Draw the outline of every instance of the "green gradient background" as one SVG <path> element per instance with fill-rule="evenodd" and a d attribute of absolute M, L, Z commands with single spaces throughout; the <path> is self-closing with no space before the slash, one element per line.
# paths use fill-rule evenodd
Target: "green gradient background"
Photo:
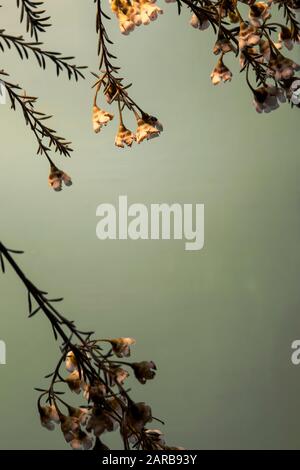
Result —
<path fill-rule="evenodd" d="M 40 96 L 40 108 L 54 115 L 53 126 L 73 141 L 75 150 L 72 160 L 56 160 L 74 179 L 74 187 L 55 195 L 47 186 L 48 163 L 35 155 L 35 143 L 20 114 L 11 112 L 8 106 L 0 106 L 1 126 L 1 220 L 1 241 L 27 252 L 21 259 L 22 266 L 31 278 L 54 295 L 64 295 L 64 313 L 86 329 L 95 329 L 100 336 L 134 336 L 137 340 L 133 358 L 154 360 L 159 368 L 157 379 L 146 386 L 135 385 L 134 396 L 151 404 L 155 415 L 166 421 L 165 429 L 169 443 L 192 448 L 300 448 L 300 371 L 290 363 L 291 342 L 300 337 L 300 255 L 299 114 L 285 106 L 271 115 L 257 116 L 251 104 L 252 99 L 236 69 L 233 84 L 213 88 L 208 76 L 216 61 L 211 52 L 213 35 L 196 31 L 187 25 L 188 15 L 178 18 L 175 5 L 164 5 L 165 14 L 149 27 L 143 27 L 128 37 L 120 37 L 115 21 L 109 26 L 124 76 L 134 82 L 133 95 L 149 113 L 157 114 L 166 127 L 162 138 L 122 152 L 112 146 L 117 122 L 113 123 L 97 137 L 91 131 L 91 78 L 74 85 L 63 77 L 57 81 L 51 64 L 45 74 L 32 63 L 18 63 L 14 50 L 1 58 L 1 64 L 29 93 Z M 57 348 L 46 320 L 38 316 L 31 320 L 26 319 L 26 295 L 18 279 L 9 271 L 0 281 L 0 338 L 7 342 L 7 366 L 0 366 L 0 449 L 21 449 L 66 448 L 60 432 L 50 433 L 40 427 L 35 405 L 36 394 L 32 387 L 45 385 L 43 376 L 53 368 L 57 355 Z M 95 238 L 96 206 L 102 202 L 116 203 L 119 194 L 127 194 L 130 202 L 199 202 L 205 204 L 205 248 L 199 252 L 185 252 L 182 241 L 125 241 L 101 242 Z M 44 36 L 48 48 L 76 54 L 77 62 L 97 70 L 96 44 L 93 1 L 50 0 L 46 4 L 56 26 Z M 1 12 L 1 24 L 14 34 L 24 32 L 16 20 L 15 1 L 5 0 Z"/>

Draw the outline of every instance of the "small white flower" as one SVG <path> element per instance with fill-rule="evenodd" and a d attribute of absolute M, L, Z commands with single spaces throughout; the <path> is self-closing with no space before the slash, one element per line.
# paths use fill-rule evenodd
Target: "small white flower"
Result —
<path fill-rule="evenodd" d="M 190 20 L 190 25 L 196 29 L 198 29 L 202 31 L 206 30 L 209 26 L 210 24 L 208 20 L 204 15 L 200 15 L 199 13 L 198 17 L 194 12 Z"/>
<path fill-rule="evenodd" d="M 106 111 L 101 109 L 96 105 L 94 105 L 93 108 L 93 113 L 92 117 L 93 127 L 95 133 L 99 133 L 103 125 L 106 126 L 108 122 L 109 122 L 113 119 L 114 115 Z"/>
<path fill-rule="evenodd" d="M 39 409 L 40 417 L 42 426 L 49 430 L 53 431 L 55 427 L 55 423 L 59 423 L 60 419 L 57 411 L 55 406 L 53 405 L 48 405 L 44 406 L 40 406 Z"/>
<path fill-rule="evenodd" d="M 280 88 L 275 86 L 270 86 L 266 85 L 259 88 L 254 92 L 254 104 L 255 108 L 258 113 L 269 113 L 279 108 L 280 103 L 286 102 L 284 91 Z"/>
<path fill-rule="evenodd" d="M 263 2 L 257 2 L 252 5 L 251 6 L 249 12 L 249 17 L 250 21 L 253 26 L 258 27 L 262 25 L 262 23 L 271 17 L 271 15 L 269 11 L 270 5 L 267 4 Z"/>
<path fill-rule="evenodd" d="M 64 182 L 65 186 L 70 186 L 72 185 L 72 181 L 70 176 L 53 165 L 51 165 L 50 169 L 50 173 L 48 179 L 49 186 L 55 191 L 58 192 L 62 190 L 62 182 L 63 184 Z"/>
<path fill-rule="evenodd" d="M 267 73 L 271 76 L 277 81 L 290 79 L 294 74 L 294 72 L 300 70 L 300 66 L 292 60 L 280 54 L 270 59 L 269 66 Z"/>
<path fill-rule="evenodd" d="M 163 14 L 163 10 L 156 5 L 155 3 L 146 1 L 142 3 L 141 4 L 141 11 L 140 9 L 141 20 L 144 25 L 148 25 L 151 21 L 157 20 L 158 14 Z"/>
<path fill-rule="evenodd" d="M 260 41 L 260 35 L 258 32 L 257 28 L 251 25 L 247 25 L 247 24 L 243 22 L 242 21 L 240 25 L 239 40 L 239 47 L 242 51 L 245 47 L 251 47 L 257 45 Z"/>
<path fill-rule="evenodd" d="M 135 135 L 122 124 L 120 124 L 118 132 L 115 139 L 115 144 L 117 147 L 124 148 L 125 145 L 131 147 L 133 142 L 135 141 Z"/>
<path fill-rule="evenodd" d="M 290 88 L 290 99 L 293 104 L 298 105 L 300 104 L 300 80 L 294 80 Z"/>
<path fill-rule="evenodd" d="M 127 35 L 134 30 L 135 26 L 134 20 L 133 22 L 132 19 L 125 14 L 119 10 L 117 15 L 119 20 L 119 24 L 120 30 L 122 34 Z"/>
<path fill-rule="evenodd" d="M 93 438 L 80 429 L 76 434 L 75 432 L 73 438 L 70 442 L 70 445 L 72 449 L 77 450 L 88 450 L 92 448 L 93 444 Z"/>
<path fill-rule="evenodd" d="M 152 125 L 146 122 L 142 119 L 138 119 L 137 124 L 138 122 L 138 127 L 136 131 L 136 141 L 138 144 L 142 142 L 147 139 L 148 140 L 153 138 L 159 136 L 160 132 L 161 131 Z"/>
<path fill-rule="evenodd" d="M 125 337 L 125 338 L 122 337 L 120 338 L 113 339 L 107 340 L 111 343 L 113 351 L 118 357 L 129 357 L 130 355 L 130 346 L 135 344 L 135 340 L 133 338 L 129 338 Z"/>
<path fill-rule="evenodd" d="M 231 81 L 232 75 L 231 71 L 228 68 L 223 62 L 224 61 L 220 58 L 211 74 L 211 80 L 214 85 L 216 85 L 222 82 L 223 81 L 224 82 Z"/>
<path fill-rule="evenodd" d="M 65 366 L 67 371 L 70 372 L 74 372 L 72 371 L 77 370 L 77 362 L 73 351 L 69 351 L 67 354 L 65 362 Z"/>

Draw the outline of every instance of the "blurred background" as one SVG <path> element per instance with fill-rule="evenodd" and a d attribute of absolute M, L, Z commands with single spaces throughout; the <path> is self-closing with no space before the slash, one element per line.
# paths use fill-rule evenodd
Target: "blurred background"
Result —
<path fill-rule="evenodd" d="M 133 397 L 151 404 L 154 414 L 167 422 L 164 428 L 168 444 L 200 449 L 300 448 L 300 369 L 291 364 L 291 342 L 300 338 L 300 211 L 299 110 L 285 106 L 270 115 L 257 115 L 252 105 L 252 97 L 235 63 L 233 83 L 212 87 L 209 76 L 216 60 L 212 53 L 214 37 L 211 31 L 201 32 L 190 28 L 188 12 L 178 18 L 176 4 L 163 4 L 165 15 L 147 27 L 141 27 L 128 37 L 121 36 L 115 20 L 110 22 L 109 30 L 124 76 L 133 83 L 132 95 L 143 108 L 164 123 L 165 131 L 159 139 L 125 150 L 116 149 L 113 144 L 117 119 L 96 136 L 91 130 L 92 76 L 75 84 L 63 76 L 57 80 L 51 63 L 43 73 L 34 62 L 20 62 L 14 50 L 1 56 L 1 65 L 29 95 L 40 96 L 38 108 L 55 116 L 50 125 L 73 142 L 75 151 L 71 159 L 55 156 L 55 163 L 72 176 L 75 185 L 56 194 L 47 187 L 48 161 L 35 155 L 36 144 L 21 115 L 10 110 L 9 105 L 0 106 L 1 126 L 1 197 L 0 240 L 11 247 L 25 250 L 25 255 L 18 259 L 25 272 L 39 286 L 55 296 L 64 296 L 63 313 L 85 329 L 95 330 L 102 337 L 132 336 L 138 341 L 132 353 L 135 360 L 154 360 L 158 367 L 157 379 L 145 385 L 134 384 Z M 7 344 L 7 366 L 0 366 L 0 449 L 67 449 L 59 430 L 51 433 L 40 427 L 34 388 L 47 385 L 43 377 L 53 369 L 59 354 L 47 320 L 40 315 L 28 320 L 25 290 L 9 268 L 0 282 L 0 338 Z M 130 203 L 205 203 L 205 248 L 198 252 L 186 252 L 182 241 L 99 241 L 96 237 L 96 207 L 103 202 L 116 203 L 121 194 L 127 195 Z M 44 2 L 55 26 L 42 36 L 46 48 L 76 55 L 76 62 L 97 71 L 97 38 L 95 32 L 95 11 L 93 2 L 51 0 Z M 15 2 L 5 0 L 1 12 L 1 26 L 12 34 L 24 34 L 24 26 L 19 25 Z M 117 447 L 117 438 L 109 436 L 104 440 Z"/>

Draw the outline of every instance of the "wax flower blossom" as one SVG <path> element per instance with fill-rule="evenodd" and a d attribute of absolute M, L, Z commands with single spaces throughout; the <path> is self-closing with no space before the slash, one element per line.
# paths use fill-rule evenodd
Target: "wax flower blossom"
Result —
<path fill-rule="evenodd" d="M 99 133 L 102 127 L 102 126 L 106 126 L 114 117 L 114 115 L 102 109 L 101 109 L 95 104 L 93 107 L 92 119 L 94 132 Z"/>
<path fill-rule="evenodd" d="M 137 119 L 137 127 L 138 125 L 136 132 L 136 140 L 138 144 L 144 141 L 144 140 L 148 140 L 156 137 L 159 136 L 159 135 L 161 131 L 156 127 L 139 116 Z"/>
<path fill-rule="evenodd" d="M 225 82 L 230 81 L 232 77 L 232 73 L 224 63 L 222 57 L 218 60 L 218 61 L 216 66 L 212 72 L 211 75 L 211 80 L 214 85 L 216 85 L 222 82 L 222 81 Z"/>
<path fill-rule="evenodd" d="M 42 426 L 49 430 L 54 430 L 55 426 L 55 423 L 59 423 L 60 419 L 56 409 L 54 405 L 47 405 L 43 406 L 39 405 L 39 408 L 40 418 Z"/>
<path fill-rule="evenodd" d="M 251 25 L 247 25 L 244 21 L 240 23 L 239 38 L 239 48 L 242 50 L 247 47 L 249 47 L 257 45 L 260 41 L 261 37 L 258 30 L 255 26 Z"/>
<path fill-rule="evenodd" d="M 221 53 L 223 53 L 224 54 L 233 50 L 233 47 L 229 40 L 225 37 L 223 33 L 220 33 L 214 46 L 213 51 L 214 54 L 217 55 Z"/>
<path fill-rule="evenodd" d="M 69 351 L 67 355 L 66 354 L 65 365 L 66 369 L 68 372 L 72 372 L 78 368 L 78 367 L 75 355 L 73 351 Z"/>
<path fill-rule="evenodd" d="M 279 108 L 280 103 L 284 103 L 286 100 L 285 93 L 280 87 L 266 85 L 254 90 L 254 104 L 255 108 L 258 113 L 268 113 L 275 110 Z"/>
<path fill-rule="evenodd" d="M 273 76 L 276 81 L 286 80 L 290 78 L 294 75 L 295 71 L 300 71 L 300 66 L 292 60 L 288 58 L 283 56 L 279 52 L 277 55 L 270 58 L 268 72 L 269 75 Z"/>
<path fill-rule="evenodd" d="M 297 78 L 295 74 L 300 68 L 291 58 L 285 56 L 280 52 L 284 48 L 288 51 L 300 42 L 300 24 L 296 15 L 299 8 L 299 0 L 267 0 L 263 1 L 249 0 L 227 0 L 223 2 L 192 0 L 167 0 L 166 3 L 176 3 L 180 14 L 185 6 L 191 12 L 190 25 L 195 29 L 202 31 L 209 29 L 216 35 L 212 48 L 213 53 L 221 56 L 210 76 L 213 85 L 232 81 L 232 73 L 228 66 L 227 55 L 238 60 L 247 85 L 253 94 L 255 87 L 265 90 L 255 100 L 257 111 L 266 112 L 277 109 L 286 95 L 287 81 L 292 77 Z M 107 15 L 102 11 L 100 2 L 97 2 L 97 28 L 99 39 L 100 73 L 97 77 L 96 97 L 101 87 L 107 102 L 111 105 L 118 102 L 120 117 L 119 126 L 115 139 L 115 145 L 120 148 L 131 147 L 135 141 L 139 144 L 159 136 L 162 130 L 158 123 L 144 118 L 149 115 L 133 100 L 128 91 L 131 85 L 124 85 L 119 68 L 115 63 L 116 57 L 110 50 L 111 42 L 104 24 Z M 138 26 L 148 24 L 157 19 L 162 12 L 159 2 L 144 0 L 110 0 L 111 8 L 118 20 L 121 32 L 126 36 Z M 135 115 L 137 119 L 137 129 L 133 132 L 124 125 L 123 118 L 126 110 Z M 93 120 L 96 132 L 114 116 L 104 111 L 100 113 L 100 119 Z M 278 20 L 278 12 L 284 17 L 284 21 Z M 269 90 L 277 90 L 275 94 Z"/>
<path fill-rule="evenodd" d="M 70 186 L 72 185 L 72 181 L 69 175 L 59 169 L 51 162 L 50 167 L 50 173 L 48 178 L 49 186 L 53 189 L 58 192 L 62 190 L 62 182 L 63 184 L 64 182 L 65 186 Z"/>
<path fill-rule="evenodd" d="M 75 370 L 69 374 L 65 380 L 69 387 L 71 391 L 72 391 L 78 394 L 80 393 L 82 388 L 83 382 L 81 375 L 79 371 L 80 370 Z"/>
<path fill-rule="evenodd" d="M 202 31 L 206 30 L 209 26 L 210 24 L 207 17 L 204 15 L 202 14 L 196 15 L 194 12 L 190 20 L 190 25 L 196 29 L 198 29 Z"/>
<path fill-rule="evenodd" d="M 110 386 L 111 386 L 120 385 L 118 384 L 124 385 L 124 383 L 129 376 L 130 375 L 128 371 L 121 367 L 117 367 L 111 367 L 109 373 Z"/>
<path fill-rule="evenodd" d="M 257 27 L 261 26 L 262 23 L 271 17 L 270 10 L 271 3 L 269 4 L 262 2 L 258 1 L 260 2 L 254 2 L 250 5 L 249 14 L 250 23 L 254 26 Z"/>
<path fill-rule="evenodd" d="M 114 339 L 106 340 L 107 341 L 111 344 L 113 352 L 115 353 L 117 357 L 129 357 L 130 355 L 130 346 L 134 345 L 136 340 L 132 338 L 128 338 L 124 337 L 126 338 L 118 338 Z"/>
<path fill-rule="evenodd" d="M 115 145 L 118 147 L 123 148 L 126 146 L 131 147 L 136 138 L 134 134 L 129 130 L 125 127 L 123 123 L 122 122 L 119 126 L 118 132 L 115 139 Z"/>
<path fill-rule="evenodd" d="M 211 38 L 210 51 L 222 57 L 211 74 L 212 85 L 232 81 L 232 61 L 237 60 L 240 65 L 240 74 L 252 96 L 256 87 L 262 90 L 276 90 L 276 94 L 259 92 L 259 99 L 255 99 L 256 107 L 261 113 L 277 109 L 285 96 L 288 103 L 298 108 L 298 96 L 296 92 L 291 92 L 292 100 L 289 96 L 289 80 L 294 79 L 299 80 L 300 67 L 295 59 L 289 56 L 289 51 L 300 46 L 300 24 L 299 20 L 300 0 L 165 0 L 165 12 L 176 9 L 180 15 L 185 9 L 189 16 L 189 23 L 196 30 L 203 31 L 208 30 Z M 114 106 L 118 105 L 120 117 L 114 140 L 115 146 L 119 148 L 132 147 L 135 142 L 139 144 L 159 136 L 163 130 L 158 120 L 150 120 L 144 116 L 150 116 L 141 103 L 137 103 L 131 94 L 132 83 L 126 83 L 109 32 L 109 13 L 107 9 L 109 2 L 111 10 L 118 23 L 123 41 L 128 41 L 127 36 L 141 26 L 140 30 L 146 30 L 141 25 L 149 25 L 158 19 L 163 13 L 162 0 L 110 0 L 106 3 L 100 0 L 94 0 L 96 17 L 97 51 L 98 57 L 97 72 L 92 74 L 96 79 L 94 86 L 94 99 L 92 105 L 92 130 L 97 134 L 114 119 Z M 20 110 L 37 143 L 37 154 L 46 157 L 51 166 L 48 185 L 56 191 L 62 191 L 63 184 L 69 187 L 73 182 L 68 175 L 57 168 L 50 157 L 51 152 L 67 157 L 71 156 L 70 142 L 46 124 L 51 116 L 44 114 L 35 108 L 37 97 L 27 95 L 20 86 L 10 82 L 7 71 L 0 70 L 0 79 L 7 92 L 7 96 L 13 110 Z M 44 69 L 51 63 L 56 66 L 57 75 L 65 73 L 70 80 L 84 78 L 83 67 L 71 63 L 74 57 L 43 49 L 39 37 L 50 25 L 45 10 L 38 10 L 40 2 L 25 0 L 18 0 L 17 5 L 23 12 L 20 16 L 20 22 L 27 21 L 27 32 L 35 39 L 7 34 L 4 28 L 0 28 L 0 41 L 4 48 L 16 49 L 22 59 L 29 59 L 31 53 L 36 57 L 38 65 Z M 126 114 L 137 117 L 137 130 L 131 130 L 123 123 L 127 121 Z M 144 55 L 151 56 L 151 66 L 155 68 L 156 50 L 153 44 L 149 51 L 139 50 Z M 102 107 L 97 99 L 101 90 L 104 100 L 111 108 Z M 201 35 L 187 27 L 187 34 L 195 34 L 195 40 L 201 41 Z M 186 70 L 185 86 L 189 88 L 191 80 Z M 136 46 L 142 44 L 142 39 L 136 35 Z M 143 85 L 145 96 L 151 87 Z M 158 22 L 157 27 L 163 27 L 163 22 Z M 29 9 L 25 8 L 25 3 L 31 5 Z M 199 74 L 204 68 L 199 65 Z"/>
<path fill-rule="evenodd" d="M 290 86 L 287 91 L 287 96 L 293 105 L 299 106 L 300 104 L 300 79 L 293 80 Z"/>
<path fill-rule="evenodd" d="M 283 44 L 288 50 L 292 50 L 294 45 L 293 37 L 292 35 L 292 31 L 288 28 L 282 25 L 281 30 L 279 33 L 278 43 L 280 48 L 281 48 Z"/>
<path fill-rule="evenodd" d="M 81 430 L 80 430 L 76 432 L 73 432 L 71 442 L 70 440 L 70 445 L 72 449 L 77 450 L 90 450 L 93 446 L 93 438 L 88 435 L 88 434 Z"/>
<path fill-rule="evenodd" d="M 163 13 L 163 10 L 153 2 L 146 0 L 135 0 L 131 2 L 127 2 L 126 0 L 111 0 L 110 2 L 112 11 L 113 11 L 118 19 L 119 23 L 119 27 L 122 34 L 127 35 L 135 29 L 135 26 L 146 25 L 150 24 L 151 21 L 155 21 L 157 19 L 158 15 Z"/>
<path fill-rule="evenodd" d="M 156 20 L 157 19 L 159 14 L 163 14 L 163 10 L 154 3 L 146 0 L 141 0 L 140 3 L 140 14 L 143 25 L 148 25 L 152 21 Z"/>
<path fill-rule="evenodd" d="M 108 448 L 101 440 L 107 434 L 118 430 L 124 442 L 124 448 L 140 450 L 167 450 L 172 448 L 167 446 L 162 431 L 155 429 L 151 430 L 146 428 L 147 424 L 157 419 L 153 417 L 151 407 L 144 402 L 135 402 L 130 398 L 128 388 L 125 383 L 129 376 L 128 368 L 133 370 L 135 378 L 142 384 L 155 378 L 157 368 L 153 361 L 130 362 L 118 359 L 130 357 L 130 348 L 136 341 L 129 337 L 110 338 L 94 340 L 88 332 L 79 345 L 68 344 L 71 349 L 64 351 L 54 373 L 49 375 L 51 382 L 49 390 L 43 390 L 38 401 L 38 406 L 42 426 L 52 431 L 57 423 L 63 436 L 72 449 L 81 450 L 103 450 Z M 80 401 L 86 399 L 86 405 L 74 406 L 66 402 L 65 395 L 54 388 L 57 383 L 61 386 L 65 383 L 73 393 L 81 395 Z M 63 366 L 69 371 L 69 375 L 64 379 L 61 370 Z M 76 330 L 76 336 L 81 339 L 82 333 Z M 43 399 L 52 404 L 42 405 Z M 73 328 L 73 322 L 68 322 L 69 327 Z M 103 345 L 107 345 L 106 352 Z"/>

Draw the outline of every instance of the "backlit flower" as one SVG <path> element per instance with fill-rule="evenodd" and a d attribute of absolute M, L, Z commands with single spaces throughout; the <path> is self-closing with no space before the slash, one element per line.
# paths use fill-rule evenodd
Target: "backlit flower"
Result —
<path fill-rule="evenodd" d="M 279 33 L 279 44 L 281 44 L 283 43 L 285 47 L 289 50 L 292 50 L 293 48 L 294 43 L 292 37 L 292 33 L 290 29 L 282 25 L 281 30 Z"/>
<path fill-rule="evenodd" d="M 163 14 L 163 13 L 162 9 L 158 7 L 155 3 L 148 1 L 142 1 L 140 4 L 140 12 L 141 20 L 144 25 L 148 25 L 151 21 L 157 20 L 158 14 Z"/>
<path fill-rule="evenodd" d="M 273 86 L 263 86 L 255 90 L 254 95 L 254 104 L 255 108 L 258 113 L 268 113 L 279 108 L 280 103 L 285 102 L 285 97 L 284 92 L 281 88 Z"/>
<path fill-rule="evenodd" d="M 65 366 L 67 371 L 69 372 L 73 372 L 76 368 L 77 370 L 77 363 L 74 352 L 73 351 L 69 351 L 67 354 L 65 362 Z"/>
<path fill-rule="evenodd" d="M 44 406 L 39 406 L 39 410 L 40 418 L 42 426 L 49 430 L 54 430 L 55 426 L 55 423 L 59 423 L 60 419 L 57 411 L 55 405 L 46 405 Z"/>
<path fill-rule="evenodd" d="M 253 26 L 258 27 L 265 21 L 271 17 L 270 10 L 269 12 L 270 5 L 267 4 L 263 2 L 255 2 L 257 3 L 253 3 L 250 7 L 249 13 L 249 17 L 250 21 Z"/>
<path fill-rule="evenodd" d="M 81 392 L 81 387 L 83 383 L 83 382 L 82 378 L 81 378 L 78 370 L 74 370 L 74 371 L 70 373 L 66 379 L 65 379 L 71 391 L 72 391 L 78 394 Z"/>
<path fill-rule="evenodd" d="M 300 79 L 297 79 L 293 81 L 288 90 L 287 95 L 291 102 L 295 105 L 300 105 Z"/>
<path fill-rule="evenodd" d="M 190 25 L 195 28 L 203 31 L 207 29 L 208 28 L 210 24 L 206 16 L 205 16 L 201 14 L 196 15 L 194 12 L 193 14 L 190 21 Z"/>
<path fill-rule="evenodd" d="M 93 444 L 93 438 L 80 429 L 79 431 L 73 434 L 73 438 L 70 442 L 70 446 L 75 450 L 88 450 L 92 448 Z"/>
<path fill-rule="evenodd" d="M 261 39 L 259 43 L 259 51 L 263 58 L 266 62 L 269 62 L 271 55 L 271 51 L 270 42 L 267 40 L 265 40 Z"/>
<path fill-rule="evenodd" d="M 106 385 L 99 381 L 95 381 L 93 384 L 87 385 L 83 385 L 83 389 L 84 391 L 83 395 L 88 401 L 92 401 L 94 403 L 101 403 L 107 392 Z"/>
<path fill-rule="evenodd" d="M 103 125 L 106 126 L 108 122 L 109 122 L 113 119 L 114 115 L 106 111 L 101 109 L 96 105 L 94 105 L 93 108 L 93 117 L 92 115 L 93 128 L 95 133 L 99 133 Z"/>
<path fill-rule="evenodd" d="M 130 355 L 130 346 L 134 344 L 135 344 L 135 340 L 132 338 L 116 338 L 118 339 L 113 339 L 109 340 L 112 346 L 113 352 L 119 357 L 129 357 Z"/>
<path fill-rule="evenodd" d="M 144 113 L 143 112 L 142 120 L 148 124 L 149 124 L 155 128 L 160 132 L 163 132 L 163 126 L 161 122 L 154 116 Z"/>
<path fill-rule="evenodd" d="M 239 41 L 239 47 L 240 49 L 244 49 L 245 47 L 249 47 L 254 46 L 258 44 L 260 40 L 260 35 L 258 32 L 257 28 L 252 25 L 248 25 L 244 22 L 240 22 Z"/>
<path fill-rule="evenodd" d="M 119 10 L 117 14 L 117 15 L 119 22 L 119 27 L 122 34 L 127 35 L 134 30 L 135 26 L 135 24 L 130 17 L 129 17 L 121 11 Z"/>
<path fill-rule="evenodd" d="M 224 82 L 230 81 L 232 77 L 232 73 L 231 72 L 228 68 L 223 62 L 222 58 L 220 58 L 216 66 L 211 74 L 211 79 L 213 84 L 216 85 L 223 81 Z"/>
<path fill-rule="evenodd" d="M 66 442 L 70 442 L 74 438 L 74 434 L 79 431 L 80 427 L 79 419 L 78 418 L 69 416 L 61 415 L 60 418 L 61 426 L 61 430 L 63 434 L 66 441 Z"/>
<path fill-rule="evenodd" d="M 57 192 L 61 191 L 62 189 L 62 183 L 64 183 L 66 187 L 67 186 L 71 186 L 72 182 L 71 177 L 64 172 L 59 169 L 54 165 L 51 164 L 50 171 L 50 173 L 48 179 L 49 186 Z"/>
<path fill-rule="evenodd" d="M 124 369 L 120 367 L 111 367 L 110 370 L 109 379 L 110 377 L 110 382 L 111 386 L 118 384 L 124 385 L 124 381 L 129 377 L 129 372 Z"/>
<path fill-rule="evenodd" d="M 213 49 L 213 53 L 216 55 L 220 54 L 221 53 L 226 53 L 232 51 L 232 47 L 230 42 L 223 34 L 219 34 L 218 37 L 218 38 Z"/>
<path fill-rule="evenodd" d="M 83 407 L 77 408 L 71 407 L 69 406 L 68 408 L 69 412 L 69 416 L 74 417 L 78 419 L 80 424 L 82 425 L 86 425 L 86 423 L 91 414 L 90 410 L 87 408 L 81 408 Z"/>
<path fill-rule="evenodd" d="M 268 65 L 269 68 L 267 72 L 270 75 L 277 81 L 284 80 L 291 78 L 294 74 L 294 72 L 300 70 L 300 66 L 292 60 L 279 54 L 271 58 Z"/>
<path fill-rule="evenodd" d="M 138 126 L 136 132 L 136 140 L 138 144 L 142 142 L 147 139 L 148 140 L 153 138 L 159 136 L 160 132 L 160 130 L 155 127 L 147 122 L 146 122 L 141 118 L 140 117 L 137 121 Z"/>
<path fill-rule="evenodd" d="M 125 145 L 131 147 L 133 142 L 135 141 L 135 135 L 122 124 L 120 124 L 118 132 L 115 139 L 115 144 L 117 147 L 124 148 Z"/>
<path fill-rule="evenodd" d="M 131 8 L 129 10 L 128 15 L 135 26 L 139 26 L 142 24 L 141 11 L 139 2 L 133 0 Z"/>

